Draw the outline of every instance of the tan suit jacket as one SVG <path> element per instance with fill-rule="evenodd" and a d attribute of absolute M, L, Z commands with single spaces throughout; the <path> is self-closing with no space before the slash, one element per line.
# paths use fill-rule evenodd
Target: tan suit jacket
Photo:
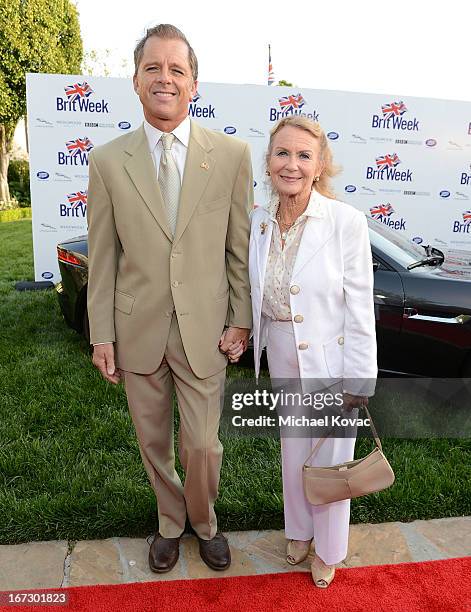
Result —
<path fill-rule="evenodd" d="M 197 377 L 206 378 L 223 369 L 228 361 L 218 350 L 218 341 L 225 325 L 251 328 L 251 309 L 248 273 L 249 211 L 253 204 L 253 181 L 248 145 L 235 138 L 203 128 L 192 122 L 182 187 L 176 231 L 173 242 L 146 136 L 143 127 L 94 149 L 89 158 L 88 222 L 89 226 L 89 266 L 88 305 L 91 343 L 115 342 L 117 366 L 127 371 L 149 375 L 159 367 L 165 351 L 173 310 L 175 310 L 187 359 Z"/>

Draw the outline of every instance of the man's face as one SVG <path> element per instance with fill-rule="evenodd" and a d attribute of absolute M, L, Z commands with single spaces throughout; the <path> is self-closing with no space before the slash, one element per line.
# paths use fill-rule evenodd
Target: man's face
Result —
<path fill-rule="evenodd" d="M 189 60 L 187 45 L 180 39 L 163 39 L 152 35 L 145 43 L 142 58 L 136 74 L 133 79 L 134 88 L 142 103 L 146 120 L 151 124 L 163 131 L 170 131 L 185 119 L 188 113 L 188 104 L 196 93 L 197 82 L 193 81 Z"/>

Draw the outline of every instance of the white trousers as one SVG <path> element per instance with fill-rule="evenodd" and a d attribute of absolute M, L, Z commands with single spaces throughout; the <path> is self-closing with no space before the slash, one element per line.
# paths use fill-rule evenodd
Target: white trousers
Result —
<path fill-rule="evenodd" d="M 305 498 L 302 483 L 302 466 L 317 441 L 316 438 L 281 437 L 282 457 L 282 473 L 284 504 L 285 534 L 288 539 L 307 540 L 314 538 L 315 550 L 318 556 L 328 565 L 337 564 L 346 558 L 348 546 L 350 507 L 350 499 L 313 507 Z M 267 345 L 268 364 L 271 379 L 292 379 L 299 378 L 300 374 L 292 322 L 271 321 L 268 326 Z M 352 460 L 354 454 L 355 438 L 327 437 L 312 460 L 312 465 L 327 466 Z"/>

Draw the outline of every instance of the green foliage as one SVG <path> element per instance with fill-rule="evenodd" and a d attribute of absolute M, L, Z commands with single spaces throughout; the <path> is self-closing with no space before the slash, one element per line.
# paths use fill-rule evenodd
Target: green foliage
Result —
<path fill-rule="evenodd" d="M 79 73 L 83 51 L 77 9 L 69 0 L 0 0 L 0 123 L 8 125 L 8 132 L 26 112 L 25 74 L 29 72 L 58 73 Z"/>
<path fill-rule="evenodd" d="M 294 87 L 293 83 L 289 82 L 285 80 L 281 80 L 278 82 L 278 86 Z"/>
<path fill-rule="evenodd" d="M 21 219 L 31 219 L 32 214 L 31 212 L 31 208 L 11 208 L 13 209 L 0 210 L 0 223 L 20 220 Z"/>
<path fill-rule="evenodd" d="M 18 201 L 20 207 L 29 207 L 31 202 L 30 193 L 29 170 L 29 162 L 26 160 L 12 160 L 9 165 L 8 172 L 8 180 L 11 197 Z"/>

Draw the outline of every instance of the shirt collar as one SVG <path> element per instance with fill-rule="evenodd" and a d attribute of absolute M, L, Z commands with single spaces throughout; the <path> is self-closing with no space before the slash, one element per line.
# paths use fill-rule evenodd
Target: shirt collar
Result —
<path fill-rule="evenodd" d="M 172 132 L 182 145 L 183 144 L 188 149 L 189 144 L 191 124 L 189 116 L 187 116 Z M 162 131 L 151 125 L 145 118 L 143 124 L 151 153 L 153 152 L 162 134 Z"/>
<path fill-rule="evenodd" d="M 325 215 L 323 200 L 323 196 L 313 189 L 309 200 L 308 205 L 303 213 L 300 217 L 307 216 L 305 217 L 323 218 Z M 267 211 L 274 222 L 279 202 L 279 197 L 275 194 L 271 199 L 267 207 Z"/>

